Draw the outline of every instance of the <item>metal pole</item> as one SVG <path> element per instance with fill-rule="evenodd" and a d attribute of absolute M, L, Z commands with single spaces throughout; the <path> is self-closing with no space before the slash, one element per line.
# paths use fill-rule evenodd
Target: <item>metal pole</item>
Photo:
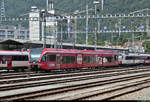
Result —
<path fill-rule="evenodd" d="M 55 43 L 54 48 L 58 49 L 57 48 L 57 22 L 56 20 L 55 27 L 56 28 L 55 31 L 56 29 L 55 33 L 56 31 L 55 36 Z"/>
<path fill-rule="evenodd" d="M 46 48 L 46 34 L 45 36 L 46 30 L 46 12 L 41 13 L 44 14 L 42 16 L 43 20 L 42 25 L 42 29 L 43 41 L 43 48 Z"/>
<path fill-rule="evenodd" d="M 68 32 L 67 30 L 68 34 L 68 40 L 70 37 L 70 18 L 68 18 L 67 21 L 67 27 L 68 25 L 67 29 L 68 27 Z"/>
<path fill-rule="evenodd" d="M 88 5 L 86 5 L 86 45 L 88 45 Z"/>
<path fill-rule="evenodd" d="M 77 35 L 76 30 L 77 32 L 77 19 L 75 17 L 75 26 L 74 39 L 74 49 L 75 47 Z"/>
<path fill-rule="evenodd" d="M 98 29 L 97 30 L 100 38 L 100 20 L 98 20 Z M 98 38 L 97 41 L 98 43 Z"/>
<path fill-rule="evenodd" d="M 61 50 L 62 48 L 62 23 L 61 25 Z"/>
<path fill-rule="evenodd" d="M 118 45 L 121 33 L 121 19 L 119 19 L 119 35 L 118 39 L 117 44 Z"/>
<path fill-rule="evenodd" d="M 97 12 L 96 11 L 97 11 L 97 7 L 95 3 L 95 14 L 95 16 Z"/>
<path fill-rule="evenodd" d="M 105 9 L 104 8 L 104 0 L 101 0 L 101 10 Z"/>
<path fill-rule="evenodd" d="M 148 35 L 149 27 L 149 17 L 146 17 L 146 31 Z"/>
<path fill-rule="evenodd" d="M 112 34 L 112 45 L 113 43 L 113 32 Z"/>
<path fill-rule="evenodd" d="M 121 31 L 121 19 L 119 19 L 119 37 L 120 39 Z"/>
<path fill-rule="evenodd" d="M 97 45 L 97 35 L 96 37 L 97 33 L 96 35 L 97 31 L 97 28 L 95 26 L 95 51 L 97 48 L 96 49 Z"/>
<path fill-rule="evenodd" d="M 134 33 L 132 33 L 132 50 L 134 46 Z"/>
<path fill-rule="evenodd" d="M 129 48 L 129 37 L 128 39 L 128 50 Z"/>

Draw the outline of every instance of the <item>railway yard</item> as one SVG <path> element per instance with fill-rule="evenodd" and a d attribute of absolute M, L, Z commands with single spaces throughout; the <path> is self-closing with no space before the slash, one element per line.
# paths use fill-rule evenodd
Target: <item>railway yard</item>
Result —
<path fill-rule="evenodd" d="M 26 71 L 26 72 L 11 72 L 0 71 L 0 101 L 4 101 L 5 100 L 9 101 L 14 100 L 133 100 L 131 99 L 140 100 L 148 100 L 150 99 L 147 95 L 147 99 L 145 94 L 148 94 L 147 88 L 148 90 L 150 86 L 150 66 L 135 66 L 131 67 L 118 67 L 99 69 L 86 69 L 63 71 L 55 71 L 48 73 L 44 72 L 40 72 L 38 73 Z M 142 94 L 143 93 L 144 97 L 143 99 Z M 150 97 L 150 92 L 149 94 Z"/>
<path fill-rule="evenodd" d="M 147 0 L 134 1 L 128 0 L 76 0 L 61 0 L 61 2 L 58 0 L 0 0 L 1 7 L 0 12 L 0 56 L 0 101 L 8 102 L 9 101 L 28 101 L 71 100 L 101 100 L 105 101 L 112 100 L 150 100 L 150 9 Z"/>

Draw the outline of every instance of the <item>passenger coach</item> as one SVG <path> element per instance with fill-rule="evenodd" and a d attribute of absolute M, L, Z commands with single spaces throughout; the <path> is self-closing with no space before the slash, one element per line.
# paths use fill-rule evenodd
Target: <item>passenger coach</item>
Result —
<path fill-rule="evenodd" d="M 0 69 L 7 69 L 8 70 L 12 69 L 17 70 L 21 70 L 19 69 L 24 70 L 26 68 L 28 68 L 28 52 L 26 51 L 12 51 L 4 50 L 0 50 Z"/>
<path fill-rule="evenodd" d="M 48 48 L 43 49 L 39 48 L 33 48 L 35 49 L 31 49 L 29 53 L 29 63 L 30 67 L 34 70 L 42 69 L 43 70 L 61 69 L 78 68 L 86 68 L 93 67 L 110 66 L 118 66 L 118 62 L 117 58 L 118 58 L 117 54 L 118 54 L 117 52 L 109 51 L 95 51 L 83 50 L 79 50 L 61 49 L 54 49 Z"/>
<path fill-rule="evenodd" d="M 133 65 L 146 64 L 150 64 L 150 54 L 144 53 L 124 53 L 120 54 L 118 58 L 120 66 L 121 65 Z"/>

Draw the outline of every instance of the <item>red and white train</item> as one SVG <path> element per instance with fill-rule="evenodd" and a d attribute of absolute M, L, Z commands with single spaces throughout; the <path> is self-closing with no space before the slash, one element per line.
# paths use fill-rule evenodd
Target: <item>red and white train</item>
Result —
<path fill-rule="evenodd" d="M 14 51 L 4 50 L 0 50 L 0 69 L 7 69 L 8 70 L 13 69 L 17 71 L 18 70 L 25 70 L 23 69 L 28 68 L 28 52 L 26 51 Z"/>
<path fill-rule="evenodd" d="M 24 70 L 24 69 L 29 67 L 33 69 L 34 70 L 52 70 L 57 69 L 55 70 L 67 69 L 86 68 L 90 68 L 95 67 L 99 68 L 103 67 L 112 66 L 132 65 L 145 64 L 150 65 L 150 54 L 144 53 L 119 53 L 116 51 L 102 51 L 86 50 L 58 49 L 44 48 L 46 49 L 38 48 L 33 48 L 35 49 L 31 49 L 29 52 L 25 51 L 14 51 L 0 50 L 0 69 L 5 69 Z"/>
<path fill-rule="evenodd" d="M 111 66 L 130 65 L 145 64 L 145 63 L 150 64 L 150 54 L 134 53 L 119 53 L 115 51 L 101 51 L 83 50 L 79 50 L 61 49 L 55 49 L 47 48 L 43 49 L 38 48 L 34 49 L 31 49 L 29 55 L 29 64 L 32 69 L 36 70 L 40 69 L 45 70 L 60 69 L 79 68 L 85 68 L 98 67 L 98 68 L 102 67 Z"/>

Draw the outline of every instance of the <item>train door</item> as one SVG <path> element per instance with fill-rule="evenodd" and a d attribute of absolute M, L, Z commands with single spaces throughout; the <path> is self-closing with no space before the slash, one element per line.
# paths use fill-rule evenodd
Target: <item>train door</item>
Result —
<path fill-rule="evenodd" d="M 47 64 L 48 68 L 49 69 L 55 69 L 57 67 L 56 64 L 57 63 L 56 60 L 56 54 L 48 54 L 47 57 L 47 62 L 48 66 Z"/>
<path fill-rule="evenodd" d="M 12 68 L 12 56 L 7 56 L 7 68 L 10 69 Z"/>
<path fill-rule="evenodd" d="M 0 70 L 2 67 L 2 56 L 0 56 Z"/>
<path fill-rule="evenodd" d="M 96 55 L 96 60 L 95 58 L 96 62 L 96 68 L 98 65 L 98 55 Z"/>
<path fill-rule="evenodd" d="M 102 56 L 98 56 L 98 66 L 102 66 Z"/>
<path fill-rule="evenodd" d="M 57 54 L 57 69 L 60 69 L 60 54 Z"/>
<path fill-rule="evenodd" d="M 82 67 L 82 54 L 77 54 L 77 67 Z"/>
<path fill-rule="evenodd" d="M 6 61 L 7 63 L 6 59 L 7 61 L 6 56 L 1 56 L 1 61 L 2 59 L 1 64 L 1 68 L 6 68 L 7 66 Z"/>
<path fill-rule="evenodd" d="M 115 64 L 115 55 L 112 55 L 112 60 L 111 58 L 112 66 L 116 65 Z"/>

